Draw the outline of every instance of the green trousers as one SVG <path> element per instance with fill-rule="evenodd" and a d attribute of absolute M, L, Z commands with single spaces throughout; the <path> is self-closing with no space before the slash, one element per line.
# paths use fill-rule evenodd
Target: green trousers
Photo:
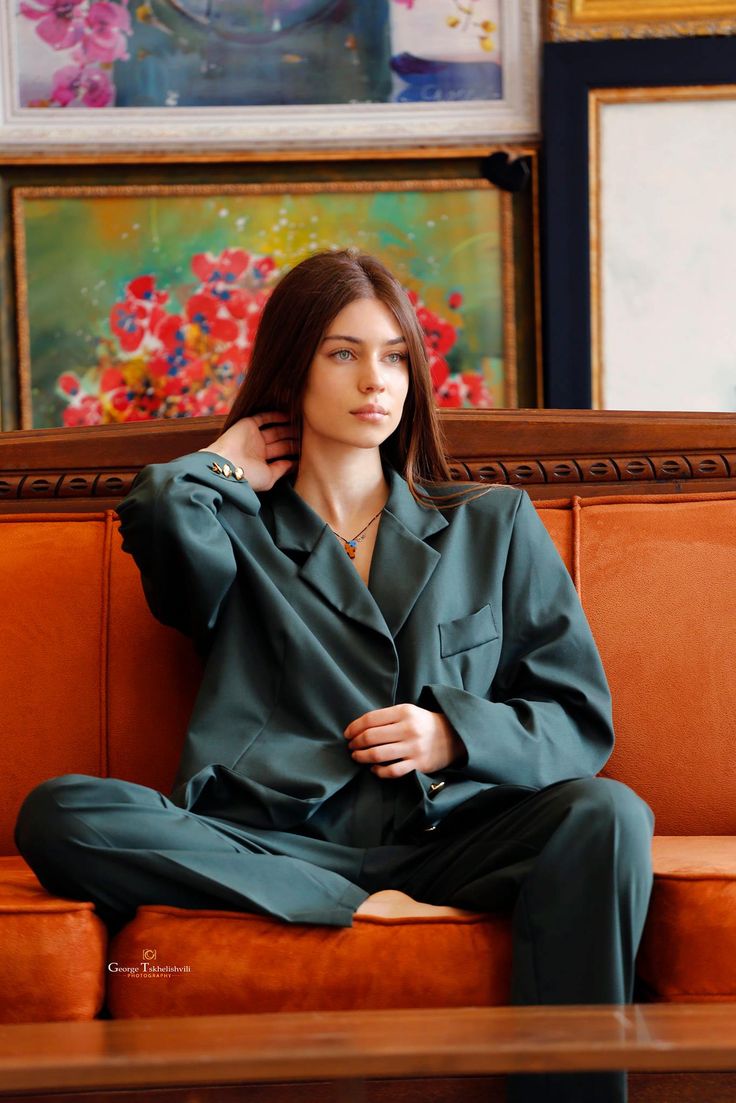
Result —
<path fill-rule="evenodd" d="M 479 911 L 507 910 L 512 915 L 513 947 L 511 1002 L 515 1005 L 625 1003 L 633 1002 L 636 956 L 647 913 L 652 886 L 651 843 L 655 816 L 646 802 L 624 783 L 601 777 L 570 778 L 530 792 L 501 785 L 478 794 L 448 815 L 434 830 L 362 848 L 294 832 L 267 831 L 179 806 L 157 790 L 119 779 L 69 773 L 41 783 L 24 798 L 15 827 L 15 845 L 48 891 L 61 896 L 91 900 L 113 933 L 133 917 L 138 904 L 157 903 L 192 908 L 220 908 L 271 915 L 287 922 L 349 926 L 356 909 L 369 894 L 388 888 L 401 890 L 417 900 Z M 627 1073 L 610 1071 L 587 1074 L 516 1074 L 508 1077 L 508 1100 L 515 1103 L 626 1103 Z"/>

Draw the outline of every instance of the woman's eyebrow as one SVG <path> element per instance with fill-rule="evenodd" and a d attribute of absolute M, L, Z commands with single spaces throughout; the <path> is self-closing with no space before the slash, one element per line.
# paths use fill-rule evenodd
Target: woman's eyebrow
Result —
<path fill-rule="evenodd" d="M 345 341 L 360 345 L 365 344 L 361 339 L 347 335 L 335 334 L 331 334 L 322 339 L 324 344 L 324 341 L 336 339 Z M 403 343 L 407 343 L 404 335 L 384 341 L 384 344 L 389 345 Z"/>

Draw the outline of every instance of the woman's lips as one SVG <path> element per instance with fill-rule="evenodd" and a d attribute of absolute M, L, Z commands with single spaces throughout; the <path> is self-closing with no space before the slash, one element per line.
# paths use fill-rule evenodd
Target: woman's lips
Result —
<path fill-rule="evenodd" d="M 387 413 L 376 410 L 359 410 L 357 411 L 351 411 L 352 415 L 363 421 L 372 422 L 379 422 L 388 415 Z"/>

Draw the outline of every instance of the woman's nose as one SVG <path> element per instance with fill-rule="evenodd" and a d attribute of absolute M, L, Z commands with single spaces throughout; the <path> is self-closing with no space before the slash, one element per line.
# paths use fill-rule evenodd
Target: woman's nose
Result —
<path fill-rule="evenodd" d="M 382 364 L 371 362 L 366 365 L 362 375 L 361 381 L 364 387 L 372 390 L 376 389 L 385 390 L 385 384 L 383 379 Z"/>

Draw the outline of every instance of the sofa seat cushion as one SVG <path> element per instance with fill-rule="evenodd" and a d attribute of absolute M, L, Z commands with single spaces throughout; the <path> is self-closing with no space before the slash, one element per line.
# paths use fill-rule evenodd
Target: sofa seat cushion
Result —
<path fill-rule="evenodd" d="M 637 958 L 637 972 L 650 991 L 649 999 L 676 1002 L 713 1002 L 736 1001 L 736 836 L 655 836 L 652 843 L 655 878 L 648 916 Z"/>
<path fill-rule="evenodd" d="M 114 1018 L 253 1012 L 498 1005 L 510 1002 L 511 927 L 508 917 L 466 913 L 452 917 L 404 916 L 400 918 L 357 916 L 347 928 L 288 923 L 247 913 L 219 910 L 190 910 L 178 907 L 146 905 L 139 908 L 135 918 L 111 940 L 107 1003 Z"/>
<path fill-rule="evenodd" d="M 96 914 L 92 903 L 53 896 L 43 888 L 25 861 L 20 856 L 3 856 L 0 861 L 0 1022 L 12 1023 L 94 1019 L 103 1006 L 107 934 L 106 926 Z"/>
<path fill-rule="evenodd" d="M 111 940 L 107 1001 L 114 1018 L 298 1010 L 502 1005 L 509 1002 L 511 970 L 511 915 L 470 913 L 438 919 L 422 916 L 387 919 L 359 916 L 348 929 L 289 924 L 245 913 L 148 905 L 139 908 L 135 918 Z M 653 845 L 654 888 L 636 969 L 653 1000 L 676 1001 L 736 1000 L 736 836 L 654 836 Z"/>

